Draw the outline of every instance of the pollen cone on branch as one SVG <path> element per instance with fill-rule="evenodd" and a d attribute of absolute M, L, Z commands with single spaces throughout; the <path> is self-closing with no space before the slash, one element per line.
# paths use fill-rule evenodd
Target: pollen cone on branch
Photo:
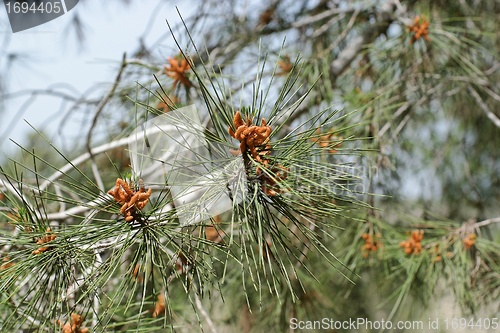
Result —
<path fill-rule="evenodd" d="M 270 168 L 272 175 L 266 174 L 261 168 L 257 168 L 257 174 L 261 180 L 262 187 L 263 192 L 270 196 L 275 196 L 279 193 L 286 189 L 279 186 L 280 182 L 284 181 L 288 176 L 289 169 L 281 165 L 279 165 Z"/>
<path fill-rule="evenodd" d="M 440 252 L 440 249 L 438 244 L 436 244 L 431 251 L 434 256 L 432 262 L 435 263 L 442 261 L 442 256 Z"/>
<path fill-rule="evenodd" d="M 67 323 L 64 325 L 61 324 L 60 320 L 57 320 L 56 323 L 61 326 L 62 330 L 61 333 L 88 333 L 90 329 L 86 328 L 81 328 L 83 321 L 82 316 L 76 313 L 71 313 L 70 323 Z"/>
<path fill-rule="evenodd" d="M 169 96 L 166 96 L 162 97 L 160 101 L 157 103 L 156 108 L 166 113 L 172 110 L 172 106 L 173 107 L 180 102 L 179 98 L 173 95 Z"/>
<path fill-rule="evenodd" d="M 281 58 L 277 63 L 277 65 L 280 69 L 280 71 L 275 74 L 278 76 L 283 76 L 289 74 L 293 66 L 292 62 L 290 61 L 290 57 L 287 55 L 286 55 L 282 57 Z"/>
<path fill-rule="evenodd" d="M 56 238 L 56 235 L 51 233 L 51 229 L 47 227 L 46 231 L 46 235 L 38 239 L 37 243 L 36 244 L 40 245 L 48 243 L 52 241 Z M 50 249 L 52 247 L 49 245 L 45 245 L 38 248 L 38 249 L 33 251 L 32 254 L 36 255 L 46 251 Z"/>
<path fill-rule="evenodd" d="M 14 264 L 10 259 L 9 257 L 4 257 L 0 266 L 0 271 L 6 269 L 7 269 L 13 266 Z"/>
<path fill-rule="evenodd" d="M 423 239 L 424 234 L 424 230 L 413 230 L 409 239 L 400 243 L 400 247 L 402 247 L 405 253 L 408 254 L 417 254 L 421 252 L 422 251 L 422 247 L 421 242 Z"/>
<path fill-rule="evenodd" d="M 267 124 L 266 119 L 262 118 L 260 126 L 254 125 L 250 117 L 243 121 L 240 111 L 237 111 L 233 119 L 233 125 L 236 130 L 235 132 L 230 125 L 228 129 L 230 136 L 240 141 L 240 146 L 238 151 L 232 151 L 233 154 L 241 153 L 246 160 L 249 155 L 257 162 L 265 167 L 269 166 L 269 161 L 268 156 L 271 153 L 270 136 L 272 129 Z M 270 196 L 274 196 L 281 192 L 281 189 L 277 186 L 279 182 L 286 179 L 289 170 L 281 165 L 271 167 L 266 173 L 259 165 L 256 169 L 256 173 L 261 181 L 261 187 L 264 193 Z"/>
<path fill-rule="evenodd" d="M 220 215 L 215 215 L 217 216 L 213 217 L 214 223 L 209 225 L 206 225 L 204 230 L 206 239 L 215 243 L 222 243 L 224 238 L 225 234 L 223 230 L 220 230 L 220 225 L 222 221 Z"/>
<path fill-rule="evenodd" d="M 137 280 L 138 283 L 142 283 L 144 279 L 144 275 L 141 271 L 140 273 L 141 267 L 142 266 L 138 263 L 137 263 L 134 268 L 134 269 L 131 273 L 132 277 Z"/>
<path fill-rule="evenodd" d="M 166 312 L 165 302 L 165 298 L 163 294 L 161 293 L 157 296 L 157 300 L 153 309 L 150 309 L 150 311 L 152 315 L 153 318 L 155 318 L 162 315 Z"/>
<path fill-rule="evenodd" d="M 476 240 L 476 235 L 472 233 L 470 234 L 468 234 L 463 240 L 464 245 L 465 249 L 469 249 L 475 244 Z"/>
<path fill-rule="evenodd" d="M 328 152 L 333 154 L 334 153 L 338 152 L 339 151 L 334 148 L 341 146 L 343 138 L 341 137 L 336 137 L 333 132 L 322 134 L 320 129 L 319 127 L 316 131 L 317 136 L 310 138 L 310 140 L 318 144 L 320 148 L 329 148 Z"/>
<path fill-rule="evenodd" d="M 167 76 L 171 77 L 174 81 L 171 89 L 175 89 L 180 82 L 184 87 L 189 88 L 193 85 L 185 73 L 192 68 L 187 60 L 187 59 L 181 56 L 178 56 L 174 58 L 168 57 L 169 66 L 164 66 L 164 72 Z"/>
<path fill-rule="evenodd" d="M 413 33 L 412 40 L 411 38 L 410 44 L 412 44 L 416 41 L 422 37 L 427 41 L 430 41 L 430 38 L 428 36 L 429 33 L 428 28 L 430 24 L 430 22 L 424 17 L 426 16 L 419 17 L 421 16 L 415 16 L 414 20 L 412 25 L 408 26 L 410 33 Z"/>
<path fill-rule="evenodd" d="M 138 210 L 142 210 L 146 205 L 152 192 L 151 188 L 146 192 L 144 188 L 140 187 L 138 191 L 131 190 L 131 185 L 122 179 L 118 178 L 114 189 L 107 192 L 115 199 L 115 201 L 122 205 L 120 211 L 124 216 L 126 221 L 130 222 L 136 219 Z"/>
<path fill-rule="evenodd" d="M 378 233 L 375 235 L 373 235 L 369 233 L 365 233 L 361 236 L 365 241 L 365 243 L 361 248 L 362 253 L 364 258 L 368 257 L 370 252 L 375 252 L 382 247 L 382 243 L 377 239 L 380 239 L 382 234 Z"/>
<path fill-rule="evenodd" d="M 230 126 L 228 129 L 229 134 L 240 142 L 239 152 L 245 156 L 246 154 L 250 154 L 255 161 L 262 163 L 264 163 L 263 158 L 266 155 L 270 154 L 271 147 L 269 143 L 269 137 L 271 133 L 271 127 L 267 126 L 267 121 L 263 118 L 261 121 L 261 126 L 253 125 L 252 120 L 249 118 L 244 122 L 239 111 L 237 111 L 233 119 L 233 124 L 236 131 L 234 131 Z"/>

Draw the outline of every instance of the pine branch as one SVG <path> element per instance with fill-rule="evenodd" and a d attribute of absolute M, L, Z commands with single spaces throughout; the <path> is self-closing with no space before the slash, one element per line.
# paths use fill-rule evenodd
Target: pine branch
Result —
<path fill-rule="evenodd" d="M 500 128 L 500 118 L 497 117 L 489 108 L 484 102 L 479 95 L 476 90 L 469 86 L 468 90 L 472 95 L 480 107 L 487 116 L 493 123 L 493 124 L 499 128 Z"/>
<path fill-rule="evenodd" d="M 371 43 L 381 34 L 385 33 L 387 29 L 394 20 L 393 17 L 397 8 L 396 4 L 394 0 L 388 0 L 380 7 L 380 11 L 376 11 L 375 15 L 376 17 L 376 22 L 370 25 L 358 36 L 350 40 L 349 44 L 337 57 L 331 64 L 330 67 L 331 76 L 336 77 L 340 76 L 356 57 L 365 46 Z"/>

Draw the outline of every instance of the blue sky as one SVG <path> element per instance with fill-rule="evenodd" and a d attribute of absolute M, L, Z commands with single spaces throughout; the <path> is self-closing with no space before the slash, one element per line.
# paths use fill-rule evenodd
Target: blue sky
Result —
<path fill-rule="evenodd" d="M 26 59 L 11 68 L 7 88 L 9 93 L 29 90 L 67 87 L 68 91 L 75 90 L 80 94 L 97 85 L 107 84 L 113 80 L 116 75 L 116 68 L 124 52 L 133 52 L 138 45 L 138 38 L 148 28 L 145 40 L 147 44 L 153 43 L 167 32 L 166 19 L 174 23 L 180 21 L 174 6 L 178 5 L 183 16 L 187 16 L 193 6 L 186 1 L 179 1 L 141 0 L 132 1 L 128 6 L 115 1 L 86 0 L 79 3 L 75 9 L 60 17 L 43 25 L 21 32 L 13 34 L 10 30 L 4 8 L 0 8 L 0 41 L 10 37 L 7 51 L 27 55 Z M 7 138 L 23 143 L 26 136 L 32 130 L 24 120 L 47 133 L 51 134 L 55 132 L 61 119 L 61 100 L 54 97 L 38 97 L 21 115 L 20 110 L 30 95 L 23 95 L 19 97 L 7 99 L 0 116 L 0 147 L 3 153 L 11 154 L 16 148 Z M 83 50 L 77 43 L 74 34 L 68 35 L 67 28 L 76 10 L 83 19 L 85 30 L 85 39 Z M 74 122 L 65 126 L 65 131 L 71 131 L 81 125 Z M 173 44 L 173 40 L 167 40 L 164 44 Z"/>

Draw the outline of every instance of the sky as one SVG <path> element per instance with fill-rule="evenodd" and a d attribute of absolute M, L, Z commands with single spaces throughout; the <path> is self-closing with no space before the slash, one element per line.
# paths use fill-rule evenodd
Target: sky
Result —
<path fill-rule="evenodd" d="M 108 84 L 116 77 L 116 71 L 124 52 L 130 53 L 137 49 L 139 36 L 145 36 L 146 45 L 152 44 L 168 32 L 165 20 L 175 23 L 181 21 L 174 6 L 178 5 L 183 16 L 188 16 L 192 6 L 186 1 L 144 0 L 133 0 L 127 5 L 115 0 L 82 0 L 75 8 L 59 18 L 37 27 L 13 34 L 10 29 L 5 9 L 0 6 L 0 47 L 4 47 L 3 40 L 10 39 L 7 49 L 0 51 L 25 55 L 10 68 L 7 84 L 8 97 L 23 91 L 41 90 L 56 88 L 79 95 L 98 85 Z M 0 111 L 0 146 L 3 156 L 12 154 L 17 148 L 9 139 L 23 144 L 27 135 L 34 132 L 26 121 L 38 129 L 50 134 L 55 133 L 61 120 L 61 99 L 51 96 L 39 96 L 35 99 L 30 99 L 27 93 L 8 98 L 0 94 L 0 101 L 3 102 Z M 69 32 L 68 27 L 77 10 L 82 18 L 85 29 L 85 39 L 82 44 L 77 43 L 73 30 Z M 64 131 L 74 131 L 80 125 L 75 121 L 64 126 Z M 0 57 L 0 69 L 5 67 L 5 56 L 2 62 Z M 172 40 L 164 43 L 174 45 Z"/>

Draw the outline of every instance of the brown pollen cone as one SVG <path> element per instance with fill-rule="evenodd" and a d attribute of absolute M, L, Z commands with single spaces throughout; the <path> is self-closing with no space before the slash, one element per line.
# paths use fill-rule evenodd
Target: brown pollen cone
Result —
<path fill-rule="evenodd" d="M 240 141 L 239 151 L 230 151 L 234 154 L 242 153 L 246 165 L 251 165 L 248 161 L 248 156 L 250 156 L 262 166 L 267 168 L 269 165 L 269 160 L 268 156 L 271 152 L 270 137 L 272 129 L 267 124 L 266 119 L 262 118 L 260 126 L 253 125 L 252 119 L 248 118 L 244 122 L 239 110 L 234 114 L 233 123 L 235 130 L 230 126 L 228 129 L 230 136 Z M 274 196 L 281 192 L 278 183 L 286 179 L 289 170 L 281 165 L 273 166 L 264 171 L 259 165 L 256 169 L 256 174 L 261 181 L 261 187 L 264 193 L 270 196 Z"/>
<path fill-rule="evenodd" d="M 114 198 L 116 202 L 122 205 L 120 211 L 124 216 L 126 221 L 130 222 L 137 219 L 137 212 L 143 209 L 146 205 L 152 192 L 151 188 L 146 192 L 144 188 L 140 187 L 138 191 L 132 190 L 130 184 L 123 180 L 118 178 L 114 189 L 107 192 Z"/>

